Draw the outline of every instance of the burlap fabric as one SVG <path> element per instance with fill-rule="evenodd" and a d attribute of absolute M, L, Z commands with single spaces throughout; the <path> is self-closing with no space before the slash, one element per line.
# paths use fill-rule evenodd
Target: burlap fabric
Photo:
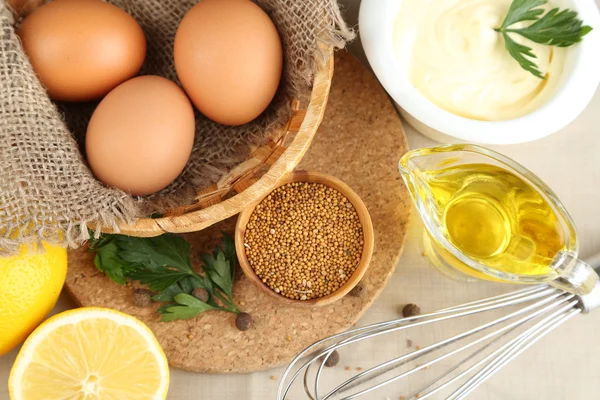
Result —
<path fill-rule="evenodd" d="M 165 190 L 147 198 L 134 198 L 121 191 L 105 187 L 94 178 L 87 166 L 81 151 L 86 125 L 96 104 L 55 104 L 49 99 L 34 73 L 14 31 L 15 21 L 5 0 L 0 0 L 0 253 L 12 253 L 22 244 L 37 242 L 42 239 L 58 245 L 76 247 L 88 238 L 88 227 L 96 231 L 101 226 L 115 226 L 118 220 L 131 221 L 169 207 L 189 203 L 196 189 L 210 184 L 246 158 L 249 146 L 261 142 L 270 128 L 285 123 L 289 117 L 288 98 L 305 98 L 310 92 L 310 84 L 318 63 L 323 57 L 319 45 L 323 43 L 341 48 L 353 35 L 341 18 L 336 0 L 261 0 L 256 2 L 274 19 L 284 45 L 285 61 L 283 82 L 275 100 L 264 114 L 252 123 L 238 127 L 227 127 L 216 124 L 197 114 L 196 138 L 192 156 L 182 175 Z M 179 22 L 197 0 L 116 0 L 112 2 L 132 15 L 144 29 L 148 43 L 147 58 L 140 74 L 158 74 L 176 81 L 172 52 L 174 35 Z"/>

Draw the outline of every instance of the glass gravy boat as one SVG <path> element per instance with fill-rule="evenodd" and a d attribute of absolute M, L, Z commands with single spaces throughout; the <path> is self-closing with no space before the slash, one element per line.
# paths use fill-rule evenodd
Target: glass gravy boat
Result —
<path fill-rule="evenodd" d="M 598 276 L 590 266 L 578 259 L 578 245 L 573 221 L 555 194 L 535 175 L 514 161 L 494 151 L 475 145 L 446 145 L 409 151 L 399 162 L 400 171 L 426 228 L 425 249 L 428 257 L 439 270 L 455 278 L 469 280 L 473 278 L 512 283 L 532 284 L 544 282 L 576 294 L 583 295 L 589 293 L 598 281 Z"/>

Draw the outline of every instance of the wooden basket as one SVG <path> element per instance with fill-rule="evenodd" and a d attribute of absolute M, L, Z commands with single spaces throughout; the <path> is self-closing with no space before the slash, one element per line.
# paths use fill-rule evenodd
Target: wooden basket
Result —
<path fill-rule="evenodd" d="M 293 114 L 283 130 L 272 134 L 268 143 L 252 151 L 249 159 L 237 166 L 217 183 L 198 191 L 194 203 L 168 211 L 160 218 L 142 218 L 131 224 L 119 223 L 119 233 L 132 236 L 145 237 L 157 236 L 167 232 L 180 233 L 199 231 L 220 221 L 237 214 L 246 208 L 251 206 L 279 185 L 301 160 L 308 149 L 324 115 L 333 76 L 333 49 L 328 49 L 327 59 L 315 74 L 310 100 L 306 110 L 299 109 L 299 101 L 292 100 Z M 111 227 L 102 230 L 107 233 L 116 233 Z"/>

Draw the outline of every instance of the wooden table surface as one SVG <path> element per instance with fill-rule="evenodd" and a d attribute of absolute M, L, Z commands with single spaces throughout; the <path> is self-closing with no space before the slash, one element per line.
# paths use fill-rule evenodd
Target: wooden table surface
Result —
<path fill-rule="evenodd" d="M 586 316 L 578 316 L 542 340 L 478 389 L 470 398 L 477 400 L 528 400 L 532 399 L 555 400 L 571 399 L 590 400 L 600 398 L 600 348 L 597 330 L 600 325 L 600 311 Z M 600 93 L 598 91 L 586 111 L 574 122 L 559 133 L 533 143 L 493 148 L 520 162 L 544 179 L 556 192 L 570 212 L 577 225 L 583 258 L 600 251 Z M 506 291 L 507 286 L 490 283 L 465 284 L 450 280 L 429 267 L 420 250 L 421 225 L 414 214 L 413 220 L 400 264 L 386 289 L 360 323 L 367 324 L 397 317 L 397 308 L 408 302 L 416 302 L 424 310 L 432 310 Z M 280 378 L 283 369 L 238 376 L 203 375 L 176 370 L 172 370 L 169 400 L 218 399 L 247 399 L 260 400 L 275 399 L 278 382 L 270 379 L 272 375 Z M 380 356 L 406 344 L 392 340 L 374 345 L 365 344 L 354 351 L 341 354 L 340 366 L 363 367 Z M 16 352 L 12 352 L 0 359 L 0 400 L 8 399 L 6 385 L 8 374 Z M 407 135 L 411 149 L 434 144 L 406 125 Z M 341 0 L 347 7 L 348 20 L 355 22 L 359 0 Z M 398 399 L 402 392 L 401 386 L 394 391 L 365 397 L 373 400 Z M 62 310 L 75 306 L 67 296 L 63 294 L 55 310 Z M 336 368 L 338 378 L 350 373 L 341 368 Z M 411 337 L 415 344 L 426 337 Z M 359 45 L 355 43 L 353 50 L 360 54 Z M 291 398 L 297 400 L 305 398 L 297 395 Z"/>

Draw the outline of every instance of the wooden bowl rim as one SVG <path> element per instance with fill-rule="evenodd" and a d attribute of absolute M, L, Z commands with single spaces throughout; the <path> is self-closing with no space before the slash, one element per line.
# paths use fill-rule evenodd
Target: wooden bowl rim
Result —
<path fill-rule="evenodd" d="M 367 208 L 363 201 L 351 187 L 339 179 L 329 175 L 318 172 L 300 170 L 288 175 L 275 189 L 291 182 L 314 182 L 321 183 L 338 191 L 351 202 L 358 214 L 363 231 L 363 252 L 355 271 L 344 285 L 334 292 L 326 296 L 309 300 L 293 300 L 278 294 L 262 282 L 248 262 L 245 252 L 244 245 L 245 229 L 248 222 L 257 205 L 273 191 L 268 192 L 253 205 L 245 209 L 239 214 L 235 230 L 235 244 L 238 261 L 243 272 L 250 281 L 271 297 L 289 305 L 305 307 L 316 306 L 323 306 L 333 303 L 348 294 L 361 280 L 369 266 L 374 248 L 374 230 L 371 218 Z"/>
<path fill-rule="evenodd" d="M 221 202 L 202 209 L 177 216 L 154 218 L 141 218 L 130 224 L 124 222 L 119 223 L 117 227 L 107 226 L 102 227 L 102 233 L 118 233 L 126 235 L 141 237 L 152 237 L 161 235 L 165 233 L 187 233 L 201 230 L 218 222 L 239 213 L 249 206 L 255 203 L 277 187 L 285 176 L 293 171 L 308 149 L 324 115 L 332 82 L 334 66 L 333 47 L 329 47 L 326 51 L 327 58 L 315 74 L 310 100 L 306 110 L 306 115 L 295 137 L 282 155 L 258 181 L 243 191 Z"/>

